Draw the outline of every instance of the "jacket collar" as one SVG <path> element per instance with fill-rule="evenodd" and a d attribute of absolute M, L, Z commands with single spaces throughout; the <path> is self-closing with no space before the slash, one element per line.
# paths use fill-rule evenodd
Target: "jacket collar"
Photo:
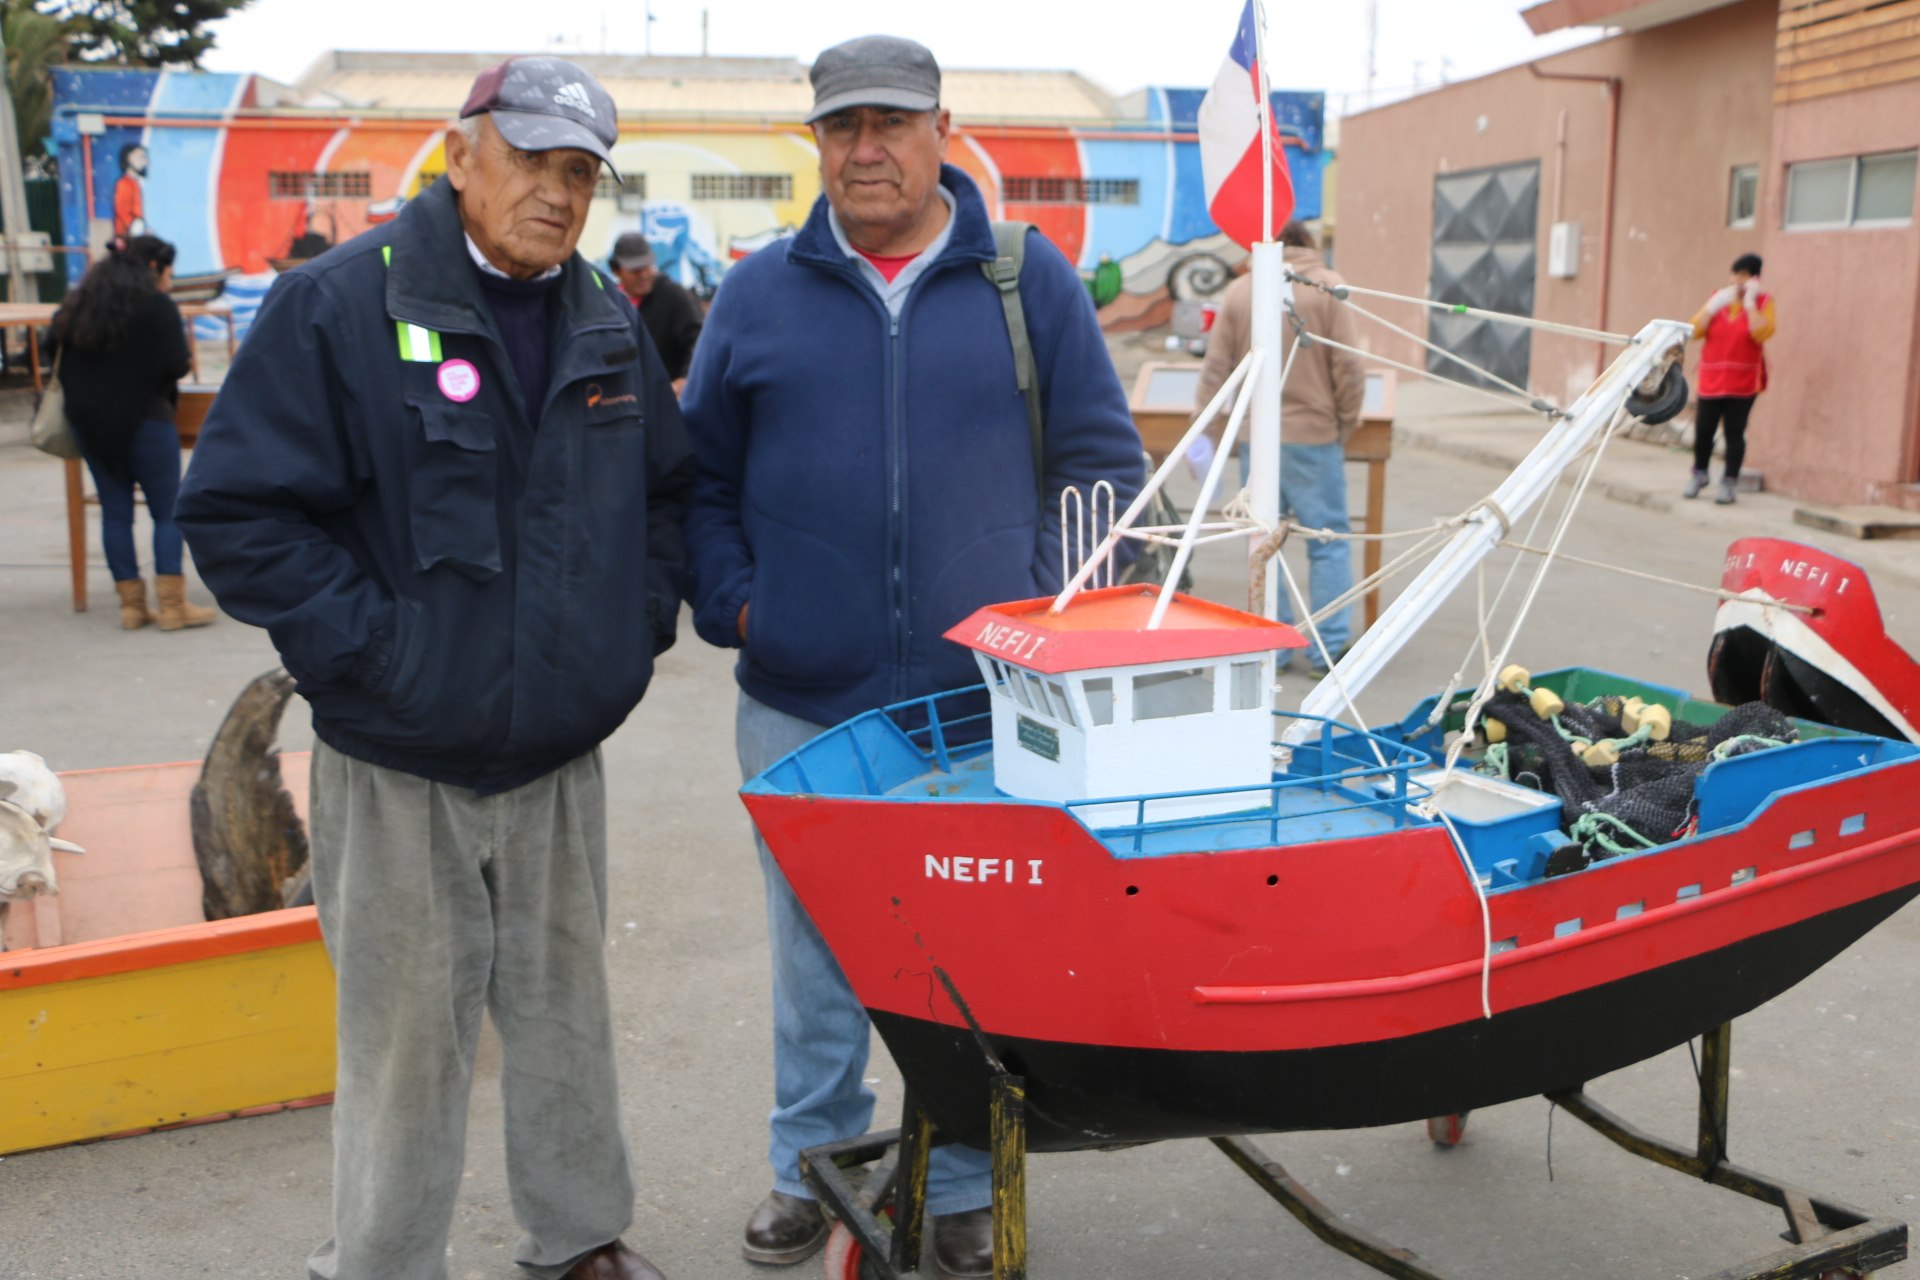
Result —
<path fill-rule="evenodd" d="M 394 226 L 386 287 L 386 310 L 394 318 L 435 330 L 480 333 L 497 336 L 467 249 L 453 189 L 444 175 L 403 209 Z M 631 319 L 596 278 L 594 270 L 576 251 L 563 266 L 558 302 L 572 332 L 604 327 L 628 327 Z"/>
<path fill-rule="evenodd" d="M 996 256 L 991 220 L 979 189 L 965 172 L 954 165 L 942 163 L 939 181 L 954 198 L 953 223 L 948 243 L 935 264 L 957 261 L 992 262 Z M 788 243 L 787 252 L 790 261 L 844 269 L 848 260 L 838 246 L 828 219 L 829 206 L 824 193 L 818 197 L 803 228 Z"/>

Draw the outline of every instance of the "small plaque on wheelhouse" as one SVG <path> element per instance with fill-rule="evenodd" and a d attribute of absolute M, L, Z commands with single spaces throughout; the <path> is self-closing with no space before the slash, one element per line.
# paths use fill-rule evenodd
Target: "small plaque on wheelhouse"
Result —
<path fill-rule="evenodd" d="M 1017 731 L 1018 742 L 1025 749 L 1052 761 L 1058 761 L 1061 753 L 1058 730 L 1023 715 L 1018 718 Z"/>

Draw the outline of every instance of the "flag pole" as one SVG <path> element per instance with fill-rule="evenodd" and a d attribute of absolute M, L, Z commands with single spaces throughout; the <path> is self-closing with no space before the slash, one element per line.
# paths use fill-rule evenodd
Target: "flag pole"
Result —
<path fill-rule="evenodd" d="M 1280 518 L 1281 434 L 1281 380 L 1284 369 L 1284 314 L 1291 303 L 1292 290 L 1285 278 L 1283 247 L 1275 240 L 1273 222 L 1273 148 L 1275 142 L 1265 40 L 1265 12 L 1260 0 L 1249 0 L 1255 43 L 1263 183 L 1263 220 L 1260 237 L 1252 247 L 1252 348 L 1262 354 L 1254 386 L 1249 425 L 1249 510 L 1262 529 L 1276 528 Z M 1268 618 L 1277 618 L 1281 573 L 1260 573 L 1261 565 L 1254 559 L 1265 536 L 1257 532 L 1249 542 L 1250 573 L 1265 580 L 1265 594 L 1260 611 Z"/>

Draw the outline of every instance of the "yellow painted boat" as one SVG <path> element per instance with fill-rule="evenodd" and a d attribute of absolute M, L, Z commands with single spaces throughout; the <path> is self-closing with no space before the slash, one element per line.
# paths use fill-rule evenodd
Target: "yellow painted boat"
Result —
<path fill-rule="evenodd" d="M 0 974 L 0 1154 L 330 1101 L 335 1071 L 334 982 L 312 906 L 207 923 L 201 908 L 201 882 L 190 837 L 189 796 L 202 766 L 184 763 L 63 773 L 70 813 L 59 834 L 88 850 L 85 854 L 54 854 L 60 893 L 14 905 Z M 282 756 L 285 783 L 305 819 L 308 759 L 301 753 Z"/>

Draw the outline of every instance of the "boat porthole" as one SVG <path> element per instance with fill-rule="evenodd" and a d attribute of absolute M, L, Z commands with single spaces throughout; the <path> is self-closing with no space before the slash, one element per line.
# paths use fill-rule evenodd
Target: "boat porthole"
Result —
<path fill-rule="evenodd" d="M 1128 885 L 1125 890 L 1126 896 L 1134 896 L 1138 894 L 1139 890 L 1137 886 L 1133 885 Z"/>
<path fill-rule="evenodd" d="M 1266 884 L 1271 887 L 1277 885 L 1279 881 L 1277 874 L 1269 874 L 1266 879 Z"/>

